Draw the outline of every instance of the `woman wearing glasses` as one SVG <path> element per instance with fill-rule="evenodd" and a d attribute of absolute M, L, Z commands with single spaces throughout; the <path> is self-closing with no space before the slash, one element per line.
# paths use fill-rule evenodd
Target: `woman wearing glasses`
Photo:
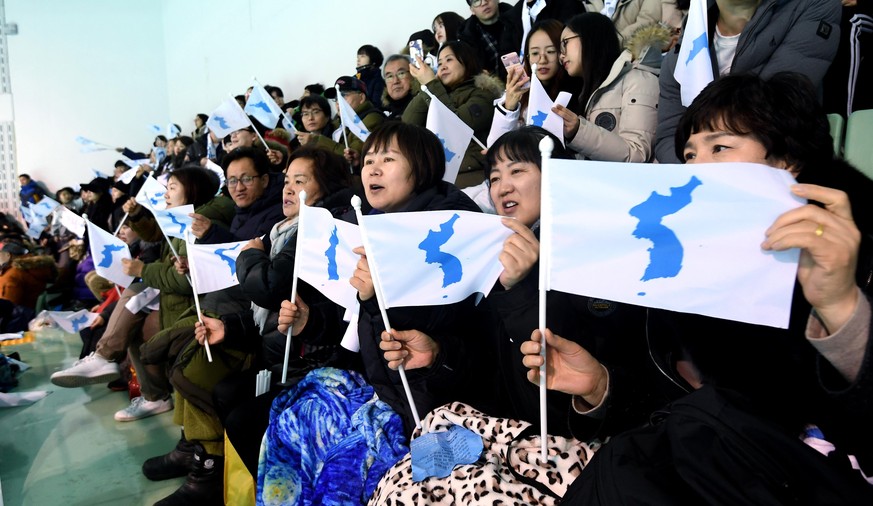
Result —
<path fill-rule="evenodd" d="M 602 161 L 646 162 L 652 160 L 652 147 L 656 130 L 659 87 L 657 72 L 636 59 L 640 56 L 627 49 L 622 50 L 618 34 L 611 20 L 600 13 L 584 13 L 570 19 L 562 34 L 560 44 L 560 62 L 567 74 L 582 79 L 582 89 L 576 104 L 570 104 L 571 108 L 557 105 L 551 110 L 562 117 L 564 124 L 564 137 L 568 147 L 577 153 L 577 157 Z M 628 46 L 638 48 L 640 54 L 653 53 L 660 59 L 660 48 L 669 38 L 669 34 L 662 40 L 660 30 L 652 29 L 640 35 L 640 40 L 632 40 Z M 655 50 L 646 52 L 647 46 L 653 46 Z M 644 35 L 651 40 L 642 39 Z"/>
<path fill-rule="evenodd" d="M 529 87 L 532 76 L 532 63 L 537 65 L 537 76 L 551 99 L 555 99 L 560 91 L 571 91 L 566 74 L 559 61 L 559 50 L 563 24 L 556 20 L 546 20 L 534 24 L 524 44 L 524 68 L 516 66 L 508 69 L 505 95 L 495 103 L 495 111 L 487 143 L 490 147 L 500 136 L 525 124 Z"/>

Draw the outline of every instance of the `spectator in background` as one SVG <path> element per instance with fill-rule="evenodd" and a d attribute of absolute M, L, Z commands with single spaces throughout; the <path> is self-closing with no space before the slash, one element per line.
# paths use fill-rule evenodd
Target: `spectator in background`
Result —
<path fill-rule="evenodd" d="M 20 192 L 19 192 L 21 204 L 29 203 L 34 204 L 39 202 L 45 195 L 45 193 L 41 187 L 34 181 L 31 178 L 28 174 L 22 174 L 18 177 L 20 185 Z"/>
<path fill-rule="evenodd" d="M 412 87 L 413 78 L 409 70 L 410 66 L 409 56 L 398 54 L 388 56 L 383 71 L 383 75 L 385 82 L 385 90 L 382 95 L 382 108 L 389 120 L 400 120 L 404 111 L 415 95 L 420 91 L 420 87 Z"/>
<path fill-rule="evenodd" d="M 706 39 L 716 79 L 727 74 L 750 73 L 766 78 L 782 71 L 795 71 L 807 76 L 820 91 L 824 76 L 836 53 L 840 38 L 839 27 L 841 8 L 840 2 L 828 0 L 800 0 L 789 2 L 774 0 L 709 0 L 708 18 L 710 22 L 709 32 Z M 685 109 L 681 100 L 681 86 L 674 77 L 679 51 L 670 51 L 664 59 L 660 73 L 660 93 L 655 150 L 656 159 L 662 163 L 680 163 L 672 146 L 675 130 Z"/>
<path fill-rule="evenodd" d="M 464 22 L 464 18 L 455 12 L 451 11 L 447 11 L 439 14 L 434 19 L 432 23 L 432 30 L 437 43 L 440 47 L 447 41 L 458 40 L 458 35 Z"/>
<path fill-rule="evenodd" d="M 284 105 L 284 94 L 281 88 L 274 86 L 270 85 L 266 85 L 265 89 L 270 95 L 276 103 L 280 108 Z"/>
<path fill-rule="evenodd" d="M 360 47 L 357 54 L 356 69 L 357 74 L 356 77 L 364 83 L 366 87 L 366 96 L 372 99 L 377 99 L 382 96 L 385 85 L 380 72 L 383 62 L 383 55 L 379 49 L 374 46 L 368 44 Z"/>
<path fill-rule="evenodd" d="M 208 115 L 200 113 L 195 116 L 194 121 L 195 130 L 191 133 L 191 137 L 196 140 L 202 138 L 207 134 L 208 130 L 206 123 L 208 119 Z"/>
<path fill-rule="evenodd" d="M 91 181 L 80 185 L 82 198 L 85 205 L 82 212 L 93 224 L 107 231 L 112 232 L 109 227 L 109 219 L 112 213 L 113 208 L 110 190 L 112 183 L 108 178 L 95 178 Z"/>
<path fill-rule="evenodd" d="M 359 79 L 348 76 L 344 76 L 337 79 L 336 84 L 342 97 L 337 97 L 338 100 L 344 100 L 352 107 L 367 129 L 371 132 L 385 120 L 385 116 L 372 103 L 368 97 L 365 84 Z M 346 158 L 352 165 L 357 166 L 360 162 L 360 151 L 364 142 L 354 134 L 347 126 L 344 133 L 339 129 L 333 133 L 332 138 L 320 136 L 316 139 L 315 145 L 329 150 Z M 349 148 L 344 148 L 346 140 Z"/>
<path fill-rule="evenodd" d="M 81 210 L 83 205 L 82 201 L 71 187 L 64 187 L 57 191 L 57 195 L 58 202 L 65 206 L 68 209 L 78 214 Z"/>
<path fill-rule="evenodd" d="M 312 95 L 322 95 L 325 90 L 324 85 L 320 83 L 314 83 L 305 86 L 304 91 L 302 96 L 305 97 Z"/>
<path fill-rule="evenodd" d="M 474 136 L 478 139 L 486 139 L 490 128 L 494 112 L 493 101 L 500 96 L 503 90 L 503 85 L 497 78 L 482 74 L 474 49 L 463 41 L 449 41 L 444 44 L 439 52 L 439 72 L 435 75 L 430 67 L 419 59 L 420 67 L 411 66 L 410 71 L 420 85 L 424 86 L 463 121 L 474 130 Z M 482 148 L 473 140 L 464 154 L 456 184 L 460 187 L 471 186 L 482 182 L 483 178 L 484 157 L 481 153 Z M 403 122 L 425 127 L 431 98 L 426 92 L 420 92 L 411 102 L 402 116 Z"/>
<path fill-rule="evenodd" d="M 523 54 L 523 46 L 533 24 L 545 20 L 554 19 L 566 24 L 572 17 L 585 11 L 584 5 L 577 0 L 538 0 L 534 1 L 520 0 L 500 18 L 504 26 L 500 47 L 501 54 L 517 52 L 521 58 Z M 529 19 L 529 23 L 524 22 L 525 17 Z M 660 3 L 660 0 L 646 0 L 656 2 Z M 619 2 L 615 3 L 630 3 L 628 2 Z"/>
<path fill-rule="evenodd" d="M 502 72 L 503 66 L 500 59 L 501 44 L 505 25 L 501 18 L 501 14 L 510 10 L 512 6 L 495 0 L 466 0 L 473 14 L 465 22 L 460 31 L 458 38 L 474 48 L 479 67 L 484 71 L 493 75 L 497 75 Z"/>
<path fill-rule="evenodd" d="M 302 97 L 300 105 L 300 116 L 304 131 L 298 131 L 297 139 L 301 145 L 307 145 L 311 143 L 317 143 L 317 138 L 323 136 L 330 139 L 336 127 L 331 121 L 332 117 L 331 106 L 327 99 L 317 94 Z"/>
<path fill-rule="evenodd" d="M 40 255 L 31 255 L 29 250 L 23 243 L 12 241 L 6 241 L 0 249 L 0 299 L 5 299 L 17 306 L 22 306 L 33 311 L 39 296 L 45 289 L 47 283 L 54 281 L 57 274 L 55 262 L 50 256 Z"/>

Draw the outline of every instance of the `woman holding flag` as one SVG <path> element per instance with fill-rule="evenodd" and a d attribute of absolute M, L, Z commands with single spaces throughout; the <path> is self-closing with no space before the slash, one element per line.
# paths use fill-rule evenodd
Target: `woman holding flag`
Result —
<path fill-rule="evenodd" d="M 430 93 L 419 93 L 409 104 L 403 114 L 402 122 L 424 127 L 427 123 L 431 94 L 443 103 L 465 123 L 473 129 L 475 139 L 486 139 L 491 124 L 493 112 L 493 100 L 500 96 L 503 85 L 498 79 L 482 72 L 473 48 L 465 42 L 457 41 L 448 41 L 439 48 L 439 65 L 437 74 L 420 58 L 410 66 L 410 71 L 421 86 L 426 88 Z M 484 165 L 484 159 L 478 144 L 472 141 L 464 154 L 457 186 L 462 187 L 481 182 L 480 171 Z"/>
<path fill-rule="evenodd" d="M 801 250 L 788 328 L 782 329 L 650 308 L 645 333 L 636 337 L 647 345 L 656 369 L 644 382 L 658 384 L 673 403 L 646 426 L 614 436 L 568 490 L 565 504 L 618 503 L 631 497 L 660 497 L 662 501 L 681 503 L 721 502 L 736 504 L 785 503 L 797 498 L 813 504 L 855 504 L 873 501 L 873 442 L 869 428 L 873 423 L 873 340 L 871 336 L 870 298 L 873 263 L 869 248 L 872 213 L 868 202 L 873 182 L 835 156 L 827 122 L 810 81 L 800 75 L 783 73 L 766 80 L 750 75 L 726 76 L 708 85 L 684 114 L 675 139 L 676 154 L 689 163 L 753 162 L 791 171 L 801 184 L 792 185 L 790 192 L 811 202 L 782 214 L 764 234 L 763 251 Z M 589 390 L 591 371 L 599 370 L 600 362 L 579 345 L 547 330 L 548 387 L 578 396 Z M 608 376 L 599 412 L 572 412 L 573 418 L 624 418 L 626 423 L 647 421 L 638 409 L 623 412 L 615 407 L 642 403 L 629 387 Z M 530 381 L 539 382 L 541 333 L 537 330 L 522 347 Z M 614 487 L 611 483 L 634 483 L 634 489 Z"/>

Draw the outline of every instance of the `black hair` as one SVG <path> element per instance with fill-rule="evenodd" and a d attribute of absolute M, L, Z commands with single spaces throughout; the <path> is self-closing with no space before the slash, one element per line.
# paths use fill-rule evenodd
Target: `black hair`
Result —
<path fill-rule="evenodd" d="M 440 48 L 438 56 L 446 49 L 451 49 L 457 59 L 465 69 L 464 81 L 468 80 L 481 73 L 482 69 L 479 62 L 475 51 L 472 46 L 467 43 L 462 41 L 455 40 L 453 41 L 448 41 Z"/>
<path fill-rule="evenodd" d="M 361 151 L 364 158 L 372 151 L 377 153 L 387 149 L 394 140 L 401 154 L 406 158 L 410 165 L 412 177 L 414 181 L 414 193 L 418 194 L 427 189 L 437 185 L 443 179 L 445 172 L 445 152 L 442 144 L 435 134 L 423 127 L 401 122 L 392 121 L 383 123 L 371 132 Z M 361 170 L 366 170 L 366 164 Z"/>
<path fill-rule="evenodd" d="M 131 168 L 127 163 L 122 160 L 117 160 L 114 165 L 114 168 L 125 167 L 123 168 L 129 169 Z"/>
<path fill-rule="evenodd" d="M 279 96 L 284 98 L 284 94 L 281 88 L 280 88 L 276 86 L 269 85 L 265 85 L 265 87 L 264 88 L 266 92 L 272 96 L 274 92 L 278 94 Z"/>
<path fill-rule="evenodd" d="M 29 174 L 23 173 L 21 175 L 20 173 L 18 177 L 23 177 L 29 180 L 31 180 L 31 176 L 30 178 Z"/>
<path fill-rule="evenodd" d="M 767 79 L 748 74 L 737 74 L 725 76 L 709 84 L 695 99 L 683 115 L 677 128 L 674 140 L 675 151 L 679 159 L 684 161 L 684 147 L 691 135 L 698 132 L 725 130 L 737 135 L 752 137 L 764 146 L 767 156 L 784 161 L 798 173 L 825 168 L 834 157 L 833 144 L 826 115 L 817 98 L 816 90 L 808 78 L 801 74 L 788 72 L 780 72 Z"/>
<path fill-rule="evenodd" d="M 205 114 L 201 113 L 197 113 L 199 114 L 196 114 L 196 117 L 200 119 L 203 123 L 205 125 L 209 118 L 209 116 Z"/>
<path fill-rule="evenodd" d="M 219 187 L 219 181 L 216 175 L 211 171 L 196 165 L 186 165 L 181 168 L 174 170 L 169 176 L 170 179 L 175 179 L 183 186 L 184 190 L 186 204 L 191 204 L 196 209 L 208 202 L 213 198 Z"/>
<path fill-rule="evenodd" d="M 489 148 L 486 155 L 485 180 L 489 182 L 489 175 L 492 167 L 502 160 L 532 163 L 538 167 L 542 166 L 542 157 L 539 148 L 540 141 L 545 137 L 550 137 L 554 145 L 551 158 L 558 159 L 574 159 L 573 153 L 565 148 L 561 141 L 550 132 L 541 127 L 533 126 L 524 126 L 501 135 Z"/>
<path fill-rule="evenodd" d="M 311 94 L 316 95 L 320 95 L 324 93 L 325 89 L 324 85 L 320 83 L 315 83 L 304 86 L 304 89 L 308 91 Z"/>
<path fill-rule="evenodd" d="M 233 150 L 224 157 L 222 161 L 222 167 L 226 175 L 230 163 L 246 158 L 251 159 L 259 177 L 270 172 L 271 164 L 262 148 L 246 147 L 241 147 Z"/>
<path fill-rule="evenodd" d="M 441 21 L 444 27 L 446 36 L 446 41 L 457 40 L 462 26 L 465 21 L 465 19 L 457 13 L 452 11 L 447 11 L 441 13 L 435 17 L 432 23 L 432 28 L 436 24 L 437 20 Z M 437 30 L 433 30 L 435 34 Z"/>
<path fill-rule="evenodd" d="M 596 89 L 605 81 L 614 63 L 622 52 L 620 37 L 612 21 L 605 15 L 594 12 L 589 12 L 574 16 L 567 23 L 566 27 L 579 37 L 581 50 L 580 55 L 582 66 L 582 90 L 579 96 L 579 102 L 581 109 L 585 108 L 589 99 Z"/>
<path fill-rule="evenodd" d="M 288 167 L 294 160 L 301 159 L 309 160 L 314 164 L 313 175 L 321 190 L 323 198 L 351 186 L 351 180 L 347 164 L 342 157 L 322 147 L 302 146 L 291 153 L 288 162 Z"/>
<path fill-rule="evenodd" d="M 331 116 L 331 106 L 327 99 L 320 95 L 311 95 L 304 97 L 300 100 L 300 110 L 302 111 L 305 106 L 310 108 L 314 106 L 320 108 L 326 115 L 329 119 Z"/>
<path fill-rule="evenodd" d="M 370 60 L 369 66 L 370 65 L 377 68 L 381 67 L 383 60 L 383 55 L 380 50 L 376 47 L 372 45 L 367 44 L 362 46 L 358 49 L 357 54 L 364 54 L 368 56 Z"/>

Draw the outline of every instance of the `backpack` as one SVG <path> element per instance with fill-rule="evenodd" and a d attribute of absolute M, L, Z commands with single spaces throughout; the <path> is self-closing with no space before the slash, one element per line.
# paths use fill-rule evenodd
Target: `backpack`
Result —
<path fill-rule="evenodd" d="M 731 393 L 706 386 L 669 405 L 667 410 L 656 412 L 646 426 L 620 434 L 602 447 L 566 493 L 563 504 L 573 505 L 672 504 L 818 504 L 873 504 L 873 489 L 850 464 L 846 455 L 836 451 L 826 457 L 776 425 L 746 411 L 730 400 Z"/>

